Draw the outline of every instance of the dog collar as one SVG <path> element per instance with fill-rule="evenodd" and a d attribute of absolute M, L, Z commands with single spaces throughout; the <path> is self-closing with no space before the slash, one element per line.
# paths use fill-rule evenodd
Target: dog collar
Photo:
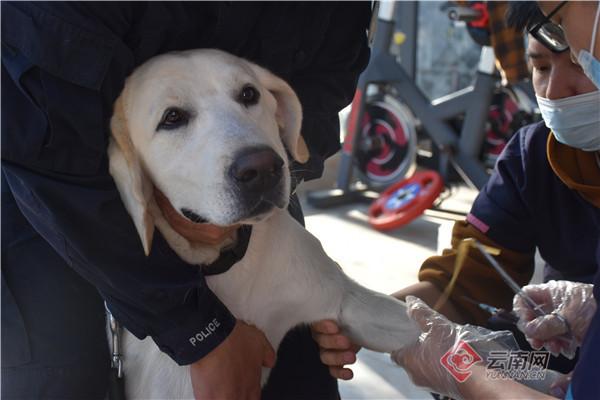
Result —
<path fill-rule="evenodd" d="M 205 276 L 220 274 L 229 270 L 232 266 L 243 258 L 247 250 L 251 236 L 252 228 L 250 225 L 242 225 L 237 231 L 237 242 L 234 246 L 221 252 L 217 260 L 210 264 L 201 265 L 201 268 Z"/>
<path fill-rule="evenodd" d="M 213 246 L 219 246 L 227 239 L 233 236 L 239 225 L 224 226 L 220 226 L 208 223 L 196 223 L 189 220 L 178 213 L 174 208 L 167 197 L 158 189 L 154 188 L 155 199 L 163 215 L 171 227 L 179 234 L 189 241 L 193 243 L 205 244 Z"/>
<path fill-rule="evenodd" d="M 154 192 L 156 201 L 164 216 L 173 229 L 188 240 L 197 243 L 202 243 L 212 245 L 218 245 L 228 238 L 232 237 L 237 230 L 237 240 L 234 246 L 222 250 L 217 260 L 210 264 L 205 264 L 200 267 L 205 275 L 214 275 L 226 272 L 236 263 L 244 257 L 249 243 L 252 229 L 250 225 L 236 225 L 223 227 L 206 223 L 195 223 L 180 215 L 173 207 L 165 195 L 155 187 Z"/>

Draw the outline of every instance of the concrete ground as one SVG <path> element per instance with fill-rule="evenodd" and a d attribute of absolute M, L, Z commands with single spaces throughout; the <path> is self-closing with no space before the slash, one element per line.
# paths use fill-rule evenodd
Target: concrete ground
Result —
<path fill-rule="evenodd" d="M 391 293 L 401 288 L 417 282 L 417 273 L 421 262 L 429 256 L 435 254 L 438 244 L 438 231 L 451 228 L 452 223 L 427 217 L 422 217 L 402 229 L 386 234 L 378 232 L 370 228 L 366 220 L 366 205 L 351 205 L 325 210 L 317 210 L 304 203 L 307 228 L 320 239 L 327 253 L 341 265 L 347 274 L 365 286 L 384 293 Z M 354 378 L 350 381 L 339 381 L 341 399 L 431 399 L 430 395 L 411 384 L 404 370 L 395 365 L 386 355 L 363 349 L 358 353 L 358 362 L 353 366 Z"/>
<path fill-rule="evenodd" d="M 323 179 L 303 184 L 299 192 L 305 213 L 307 229 L 320 239 L 327 253 L 341 265 L 347 274 L 365 286 L 384 293 L 390 293 L 411 284 L 417 282 L 417 273 L 422 261 L 449 245 L 452 225 L 454 221 L 423 215 L 404 227 L 387 233 L 381 233 L 371 228 L 367 221 L 367 213 L 368 205 L 356 203 L 328 209 L 315 209 L 306 202 L 306 191 L 333 188 L 337 171 L 337 159 L 333 158 L 326 166 L 326 171 Z M 411 384 L 403 369 L 391 362 L 388 356 L 363 349 L 358 354 L 358 361 L 353 367 L 355 378 L 347 382 L 340 381 L 340 391 L 343 399 L 431 399 L 431 395 Z M 467 212 L 478 192 L 463 186 L 458 186 L 453 191 L 453 195 L 442 204 L 444 208 Z"/>

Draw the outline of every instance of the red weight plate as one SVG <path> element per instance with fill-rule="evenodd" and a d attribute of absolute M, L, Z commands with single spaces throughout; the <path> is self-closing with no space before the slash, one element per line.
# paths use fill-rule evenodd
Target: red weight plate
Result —
<path fill-rule="evenodd" d="M 369 222 L 375 229 L 383 231 L 394 229 L 404 225 L 410 222 L 419 216 L 428 208 L 430 208 L 443 189 L 443 182 L 441 176 L 435 171 L 427 170 L 417 172 L 411 177 L 391 186 L 383 192 L 375 202 L 373 202 L 368 211 L 369 218 Z"/>

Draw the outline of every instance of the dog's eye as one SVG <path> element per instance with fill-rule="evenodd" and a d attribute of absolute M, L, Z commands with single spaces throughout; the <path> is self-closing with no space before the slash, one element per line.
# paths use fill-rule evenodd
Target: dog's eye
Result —
<path fill-rule="evenodd" d="M 189 114 L 184 110 L 177 108 L 170 108 L 165 111 L 157 128 L 157 130 L 164 129 L 168 130 L 178 128 L 187 124 L 189 120 Z"/>
<path fill-rule="evenodd" d="M 260 94 L 257 89 L 250 85 L 246 85 L 241 91 L 239 95 L 239 100 L 245 107 L 252 105 L 257 104 L 260 96 Z"/>

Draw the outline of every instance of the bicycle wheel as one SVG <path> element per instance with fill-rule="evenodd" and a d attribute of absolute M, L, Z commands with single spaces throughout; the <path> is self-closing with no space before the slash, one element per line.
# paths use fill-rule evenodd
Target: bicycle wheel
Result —
<path fill-rule="evenodd" d="M 382 190 L 413 172 L 416 165 L 417 143 L 415 124 L 415 119 L 407 107 L 390 95 L 386 94 L 377 94 L 366 99 L 365 114 L 362 119 L 361 129 L 357 132 L 360 136 L 358 147 L 354 152 L 356 170 L 360 180 L 373 190 Z"/>

